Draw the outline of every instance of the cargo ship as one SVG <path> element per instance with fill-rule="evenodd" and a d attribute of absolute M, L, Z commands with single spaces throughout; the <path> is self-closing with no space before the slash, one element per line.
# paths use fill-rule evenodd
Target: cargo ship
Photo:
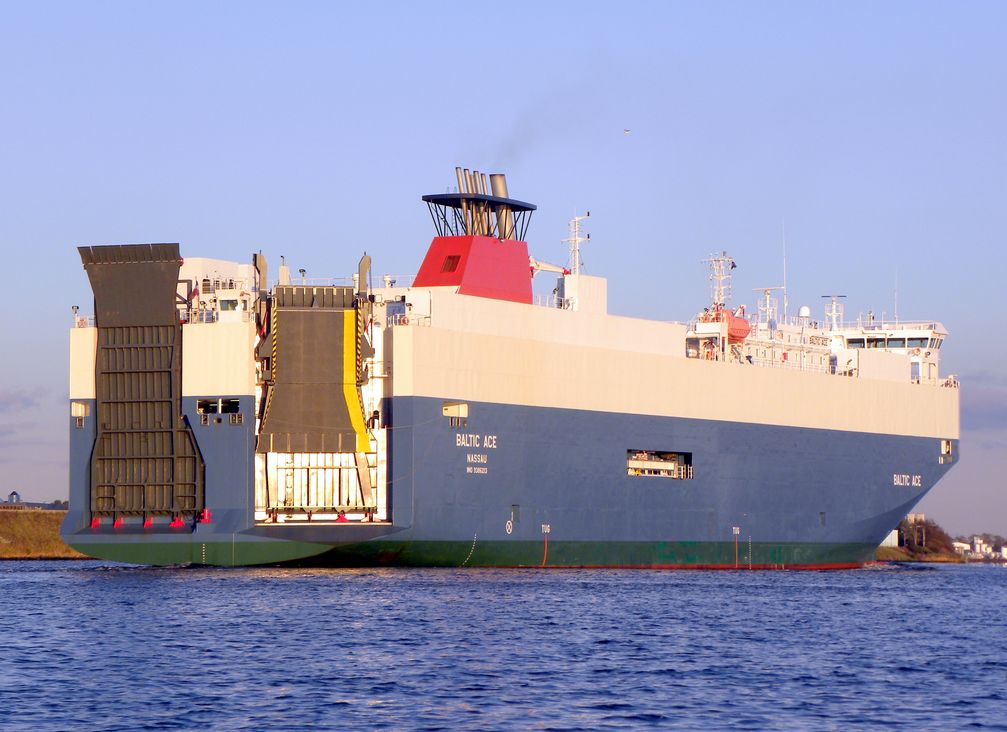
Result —
<path fill-rule="evenodd" d="M 959 383 L 941 372 L 939 356 L 948 331 L 937 321 L 846 320 L 841 295 L 829 296 L 820 320 L 805 305 L 792 317 L 778 287 L 765 288 L 751 311 L 730 305 L 733 260 L 726 252 L 709 256 L 710 302 L 687 323 L 610 315 L 605 279 L 582 270 L 583 216 L 570 222 L 569 261 L 558 267 L 530 257 L 526 234 L 535 206 L 510 197 L 504 176 L 455 169 L 455 192 L 423 196 L 436 232 L 414 277 L 377 276 L 366 253 L 346 279 L 318 281 L 280 261 L 274 281 L 261 251 L 244 263 L 182 256 L 178 243 L 78 247 L 94 296 L 93 316 L 76 312 L 70 333 L 69 504 L 61 537 L 89 556 L 141 564 L 255 565 L 289 563 L 472 567 L 843 568 L 868 562 L 881 541 L 958 460 Z M 556 278 L 552 295 L 535 296 L 534 277 Z"/>

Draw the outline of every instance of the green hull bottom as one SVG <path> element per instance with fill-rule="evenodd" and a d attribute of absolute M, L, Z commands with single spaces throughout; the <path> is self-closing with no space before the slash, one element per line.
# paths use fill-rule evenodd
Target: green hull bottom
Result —
<path fill-rule="evenodd" d="M 296 563 L 324 566 L 522 567 L 576 568 L 580 567 L 728 569 L 845 568 L 859 566 L 873 559 L 876 546 L 868 544 L 752 543 L 750 550 L 747 542 L 736 546 L 733 542 L 602 542 L 438 541 L 401 541 L 375 540 L 338 546 L 294 541 L 244 541 L 237 537 L 234 542 L 141 542 L 101 543 L 71 542 L 72 547 L 89 556 L 121 562 L 152 565 L 176 565 L 185 564 L 231 566 Z"/>
<path fill-rule="evenodd" d="M 236 566 L 271 565 L 304 559 L 332 549 L 329 545 L 294 541 L 253 541 L 203 542 L 180 541 L 170 542 L 142 542 L 100 543 L 78 542 L 70 540 L 68 544 L 77 551 L 91 557 L 119 562 L 157 566 L 184 565 Z"/>

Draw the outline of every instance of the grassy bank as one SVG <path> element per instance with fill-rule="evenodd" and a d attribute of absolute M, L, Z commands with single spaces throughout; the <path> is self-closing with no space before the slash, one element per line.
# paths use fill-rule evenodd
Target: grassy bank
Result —
<path fill-rule="evenodd" d="M 0 510 L 0 559 L 59 559 L 84 558 L 84 556 L 67 546 L 59 537 L 59 527 L 67 512 L 54 510 Z"/>
<path fill-rule="evenodd" d="M 921 562 L 944 563 L 964 563 L 963 558 L 956 554 L 950 554 L 939 552 L 915 552 L 909 551 L 904 547 L 879 547 L 875 554 L 878 561 Z"/>

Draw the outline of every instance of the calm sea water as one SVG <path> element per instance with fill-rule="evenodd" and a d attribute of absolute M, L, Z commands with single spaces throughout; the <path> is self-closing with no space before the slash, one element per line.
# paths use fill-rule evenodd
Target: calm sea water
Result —
<path fill-rule="evenodd" d="M 899 567 L 830 572 L 439 570 L 148 569 L 87 562 L 0 562 L 0 728 L 107 729 L 413 729 L 788 728 L 821 729 L 871 728 L 958 729 L 972 726 L 1007 729 L 1007 570 L 994 567 Z"/>

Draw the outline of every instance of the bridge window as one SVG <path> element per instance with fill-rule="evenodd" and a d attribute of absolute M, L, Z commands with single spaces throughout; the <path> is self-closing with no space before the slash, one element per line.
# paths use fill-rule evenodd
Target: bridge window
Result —
<path fill-rule="evenodd" d="M 652 477 L 660 477 L 676 479 L 693 479 L 692 453 L 683 453 L 647 450 L 627 450 L 627 475 L 631 476 Z"/>
<path fill-rule="evenodd" d="M 867 348 L 876 348 L 884 349 L 886 346 L 886 338 L 867 338 Z"/>
<path fill-rule="evenodd" d="M 905 338 L 889 338 L 888 341 L 888 348 L 905 348 Z"/>
<path fill-rule="evenodd" d="M 906 341 L 909 348 L 927 348 L 928 344 L 928 338 L 910 338 Z"/>
<path fill-rule="evenodd" d="M 853 349 L 860 349 L 864 348 L 865 342 L 864 338 L 851 338 L 847 340 L 847 347 Z"/>

